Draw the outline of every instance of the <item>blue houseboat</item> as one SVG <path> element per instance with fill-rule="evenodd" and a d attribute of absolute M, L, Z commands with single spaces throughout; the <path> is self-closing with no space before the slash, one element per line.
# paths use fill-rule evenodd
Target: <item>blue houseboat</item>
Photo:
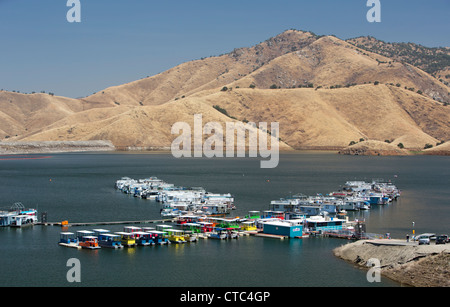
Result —
<path fill-rule="evenodd" d="M 212 239 L 216 239 L 223 240 L 227 239 L 227 234 L 226 229 L 218 227 L 215 227 L 213 231 L 209 233 L 208 232 L 208 237 Z"/>
<path fill-rule="evenodd" d="M 370 193 L 369 196 L 369 204 L 380 205 L 384 205 L 388 203 L 389 201 L 389 197 L 381 193 Z"/>
<path fill-rule="evenodd" d="M 159 245 L 169 244 L 172 243 L 168 240 L 166 232 L 155 230 L 154 230 L 147 232 L 152 235 L 151 236 L 154 243 L 154 244 Z"/>
<path fill-rule="evenodd" d="M 266 234 L 285 236 L 290 237 L 288 238 L 302 237 L 303 233 L 303 225 L 299 222 L 295 222 L 293 219 L 288 221 L 269 221 L 263 224 L 263 233 Z"/>
<path fill-rule="evenodd" d="M 60 235 L 59 245 L 67 247 L 71 247 L 81 249 L 81 246 L 77 243 L 79 243 L 78 239 L 74 233 L 70 232 L 61 232 Z"/>
<path fill-rule="evenodd" d="M 148 232 L 140 231 L 134 232 L 135 236 L 136 234 L 136 244 L 142 246 L 155 245 L 152 234 Z"/>
<path fill-rule="evenodd" d="M 313 216 L 311 217 L 306 219 L 305 222 L 305 227 L 307 227 L 309 231 L 322 231 L 335 230 L 339 230 L 343 229 L 343 226 L 346 221 L 347 220 L 330 217 L 317 216 Z"/>
<path fill-rule="evenodd" d="M 122 238 L 120 235 L 103 232 L 98 235 L 98 243 L 100 247 L 111 248 L 116 249 L 125 247 L 122 244 Z"/>

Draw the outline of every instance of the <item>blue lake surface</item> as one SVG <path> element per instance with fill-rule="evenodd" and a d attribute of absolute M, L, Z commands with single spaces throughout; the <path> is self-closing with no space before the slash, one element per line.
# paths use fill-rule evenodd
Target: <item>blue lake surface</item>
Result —
<path fill-rule="evenodd" d="M 261 169 L 259 159 L 243 158 L 193 158 L 175 159 L 169 153 L 136 153 L 82 153 L 50 154 L 51 158 L 27 160 L 0 160 L 0 184 L 1 206 L 4 210 L 16 202 L 47 212 L 49 221 L 90 222 L 160 219 L 160 204 L 153 201 L 136 198 L 114 190 L 114 182 L 124 176 L 138 179 L 154 176 L 176 185 L 191 187 L 203 187 L 209 192 L 234 194 L 236 209 L 232 212 L 232 216 L 243 216 L 251 210 L 268 210 L 270 201 L 298 193 L 307 195 L 324 194 L 338 190 L 347 180 L 370 180 L 380 178 L 393 181 L 403 192 L 398 201 L 385 206 L 377 206 L 368 211 L 349 214 L 350 219 L 365 219 L 368 233 L 390 233 L 393 238 L 403 238 L 412 232 L 412 221 L 416 232 L 449 233 L 450 207 L 450 158 L 433 156 L 381 157 L 344 156 L 326 152 L 306 152 L 281 154 L 279 166 L 274 169 Z M 35 226 L 22 229 L 0 228 L 1 286 L 76 286 L 66 280 L 68 258 L 78 258 L 81 264 L 81 286 L 219 287 L 388 287 L 401 285 L 385 278 L 379 283 L 369 283 L 366 278 L 367 272 L 335 257 L 332 250 L 348 241 L 329 238 L 310 238 L 287 240 L 247 237 L 231 241 L 202 240 L 193 244 L 146 247 L 118 250 L 101 249 L 94 251 L 65 248 L 58 245 L 60 227 Z M 123 225 L 94 227 L 122 231 Z M 74 232 L 88 227 L 70 227 L 69 231 Z"/>

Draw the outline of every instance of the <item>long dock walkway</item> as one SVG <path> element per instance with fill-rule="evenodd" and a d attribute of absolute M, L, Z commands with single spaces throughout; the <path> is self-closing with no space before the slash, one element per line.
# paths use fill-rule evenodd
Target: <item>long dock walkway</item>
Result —
<path fill-rule="evenodd" d="M 161 219 L 159 220 L 150 220 L 128 221 L 117 221 L 95 222 L 85 222 L 69 223 L 65 225 L 64 226 L 62 222 L 52 222 L 38 223 L 35 225 L 50 226 L 63 226 L 67 227 L 88 226 L 110 225 L 116 225 L 137 224 L 145 224 L 162 223 L 173 222 L 173 219 Z"/>

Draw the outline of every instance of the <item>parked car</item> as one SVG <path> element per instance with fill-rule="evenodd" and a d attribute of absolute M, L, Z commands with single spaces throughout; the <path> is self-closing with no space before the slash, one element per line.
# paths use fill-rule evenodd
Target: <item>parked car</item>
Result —
<path fill-rule="evenodd" d="M 424 245 L 422 244 L 430 245 L 430 238 L 428 237 L 423 237 L 419 239 L 418 242 L 419 245 Z"/>
<path fill-rule="evenodd" d="M 416 237 L 416 241 L 417 240 L 419 245 L 423 245 L 424 244 L 429 245 L 431 240 L 431 237 L 433 237 L 436 235 L 431 233 L 425 233 L 427 234 L 422 234 Z"/>
<path fill-rule="evenodd" d="M 448 240 L 448 236 L 444 235 L 439 235 L 441 236 L 437 236 L 436 239 L 435 244 L 446 244 Z"/>

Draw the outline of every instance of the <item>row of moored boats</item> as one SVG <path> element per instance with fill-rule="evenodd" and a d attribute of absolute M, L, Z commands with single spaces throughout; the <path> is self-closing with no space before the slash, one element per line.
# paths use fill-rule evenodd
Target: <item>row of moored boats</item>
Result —
<path fill-rule="evenodd" d="M 162 204 L 161 212 L 161 216 L 166 217 L 175 217 L 185 214 L 189 212 L 201 215 L 222 215 L 229 214 L 231 210 L 235 209 L 233 196 L 229 193 L 225 194 L 220 194 L 208 192 L 203 188 L 199 187 L 193 187 L 189 188 L 180 186 L 175 186 L 174 184 L 165 182 L 157 177 L 152 177 L 138 180 L 125 177 L 115 182 L 115 188 L 127 194 L 144 199 L 151 199 Z"/>
<path fill-rule="evenodd" d="M 176 244 L 190 243 L 195 242 L 200 238 L 220 239 L 221 240 L 238 238 L 240 229 L 232 226 L 224 228 L 218 226 L 218 221 L 215 223 L 211 221 L 200 220 L 200 216 L 195 216 L 196 222 L 194 223 L 192 218 L 188 216 L 184 216 L 177 221 L 176 225 L 161 224 L 154 227 L 145 227 L 127 226 L 123 227 L 123 231 L 115 232 L 105 229 L 81 230 L 75 232 L 61 232 L 60 235 L 59 245 L 67 247 L 90 249 L 111 248 L 115 249 L 125 247 L 146 246 Z"/>
<path fill-rule="evenodd" d="M 327 195 L 323 195 L 319 194 L 314 196 L 308 196 L 301 194 L 294 195 L 289 197 L 271 201 L 270 210 L 300 213 L 306 215 L 317 215 L 338 214 L 350 211 L 368 210 L 375 205 L 385 205 L 394 201 L 400 197 L 401 192 L 393 183 L 380 180 L 374 180 L 370 182 L 362 181 L 347 181 L 339 191 L 332 192 Z"/>
<path fill-rule="evenodd" d="M 346 181 L 339 191 L 335 191 L 325 195 L 308 196 L 299 194 L 271 201 L 269 210 L 287 212 L 309 216 L 333 214 L 344 214 L 348 211 L 368 210 L 375 205 L 384 205 L 397 200 L 400 195 L 400 190 L 391 182 L 378 179 L 370 182 L 362 181 Z M 207 192 L 202 188 L 188 188 L 175 186 L 155 177 L 137 180 L 125 177 L 115 182 L 115 187 L 122 192 L 146 199 L 153 199 L 162 204 L 161 217 L 175 217 L 188 214 L 215 216 L 222 216 L 228 214 L 235 208 L 234 199 L 231 194 L 218 194 Z"/>

